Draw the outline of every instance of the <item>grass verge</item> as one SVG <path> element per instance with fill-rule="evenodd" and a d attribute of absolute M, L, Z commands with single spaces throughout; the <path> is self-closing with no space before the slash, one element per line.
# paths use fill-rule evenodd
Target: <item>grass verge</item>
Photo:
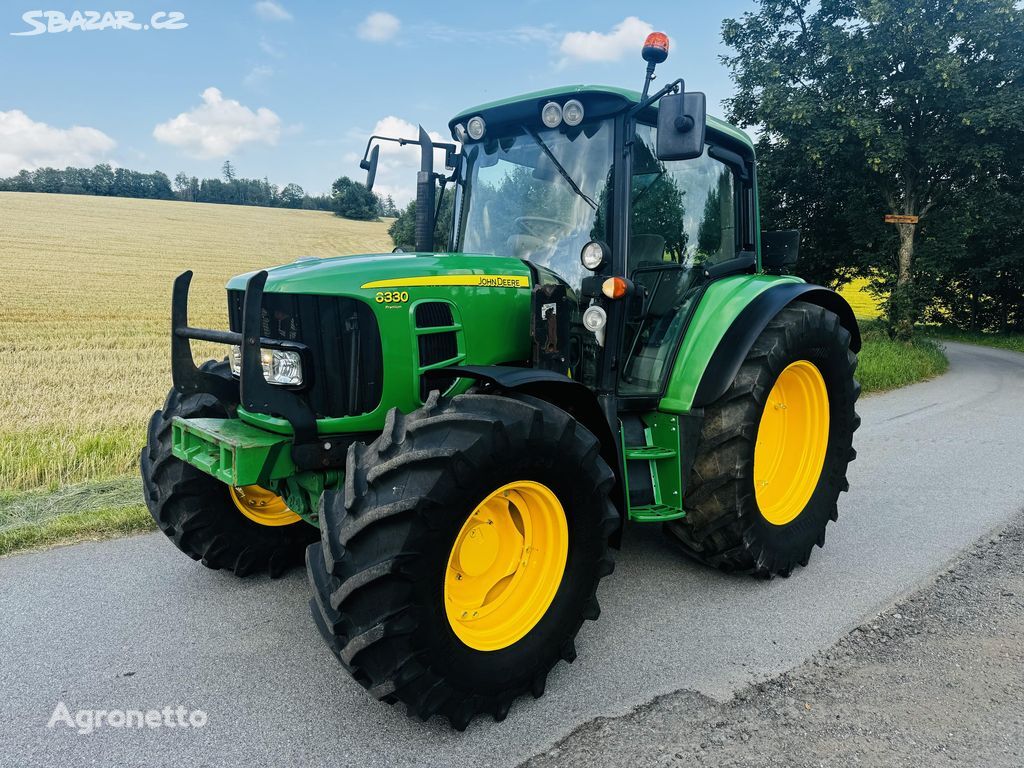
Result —
<path fill-rule="evenodd" d="M 94 540 L 154 529 L 153 521 L 141 500 L 140 484 L 137 477 L 121 477 L 113 480 L 69 486 L 53 493 L 38 492 L 0 492 L 0 556 L 19 550 L 83 540 Z"/>
<path fill-rule="evenodd" d="M 878 323 L 861 322 L 863 346 L 859 356 L 857 375 L 864 393 L 889 390 L 934 377 L 946 371 L 948 367 L 948 361 L 939 343 L 933 339 L 919 336 L 909 343 L 891 340 Z"/>

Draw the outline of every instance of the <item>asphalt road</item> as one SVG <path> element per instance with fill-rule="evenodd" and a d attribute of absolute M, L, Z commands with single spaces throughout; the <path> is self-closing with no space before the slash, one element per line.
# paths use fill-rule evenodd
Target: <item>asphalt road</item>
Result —
<path fill-rule="evenodd" d="M 826 545 L 793 578 L 762 582 L 710 572 L 681 558 L 654 528 L 631 527 L 614 575 L 601 586 L 602 618 L 582 629 L 577 663 L 555 667 L 543 699 L 519 701 L 502 725 L 481 718 L 459 735 L 437 720 L 426 724 L 406 718 L 404 711 L 375 702 L 333 662 L 307 615 L 307 587 L 302 572 L 278 581 L 242 580 L 207 570 L 180 555 L 161 535 L 148 535 L 0 559 L 0 765 L 250 765 L 291 764 L 344 766 L 513 765 L 547 748 L 579 725 L 599 716 L 617 716 L 662 694 L 685 689 L 725 699 L 738 687 L 791 669 L 933 575 L 967 545 L 1024 506 L 1024 356 L 1005 351 L 949 344 L 950 373 L 934 381 L 861 401 L 863 424 L 854 441 L 860 455 L 850 471 L 851 492 L 841 499 L 839 523 L 831 527 Z M 84 736 L 65 726 L 46 727 L 59 701 L 71 710 L 184 708 L 205 711 L 208 721 L 202 729 L 100 729 Z"/>

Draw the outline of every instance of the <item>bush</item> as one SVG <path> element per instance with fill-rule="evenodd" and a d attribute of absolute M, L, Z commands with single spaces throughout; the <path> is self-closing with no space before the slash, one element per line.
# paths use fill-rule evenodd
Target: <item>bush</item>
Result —
<path fill-rule="evenodd" d="M 348 177 L 341 177 L 332 184 L 332 199 L 334 212 L 341 217 L 358 220 L 376 220 L 379 216 L 379 201 L 375 194 L 364 185 L 352 180 Z"/>

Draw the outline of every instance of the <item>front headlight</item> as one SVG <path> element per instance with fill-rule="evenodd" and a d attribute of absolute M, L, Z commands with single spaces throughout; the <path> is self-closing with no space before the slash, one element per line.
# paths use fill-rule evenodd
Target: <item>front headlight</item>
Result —
<path fill-rule="evenodd" d="M 303 374 L 301 357 L 298 352 L 285 350 L 260 348 L 261 360 L 264 377 L 268 383 L 284 385 L 297 386 L 303 384 Z M 242 363 L 241 346 L 233 345 L 230 350 L 229 360 L 232 374 L 240 377 Z"/>

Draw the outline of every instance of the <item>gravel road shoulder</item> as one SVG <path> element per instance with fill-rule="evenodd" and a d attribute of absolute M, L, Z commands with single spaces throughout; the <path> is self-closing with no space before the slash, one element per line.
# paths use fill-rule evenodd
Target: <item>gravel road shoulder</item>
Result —
<path fill-rule="evenodd" d="M 932 583 L 883 612 L 789 673 L 742 689 L 729 701 L 719 702 L 688 690 L 666 695 L 622 718 L 594 720 L 578 729 L 556 747 L 524 764 L 532 768 L 585 765 L 648 766 L 700 765 L 757 767 L 778 766 L 932 766 L 965 765 L 1018 767 L 1024 764 L 1024 517 L 1022 513 L 1007 527 L 982 539 Z M 698 648 L 692 659 L 679 662 L 700 664 Z"/>

